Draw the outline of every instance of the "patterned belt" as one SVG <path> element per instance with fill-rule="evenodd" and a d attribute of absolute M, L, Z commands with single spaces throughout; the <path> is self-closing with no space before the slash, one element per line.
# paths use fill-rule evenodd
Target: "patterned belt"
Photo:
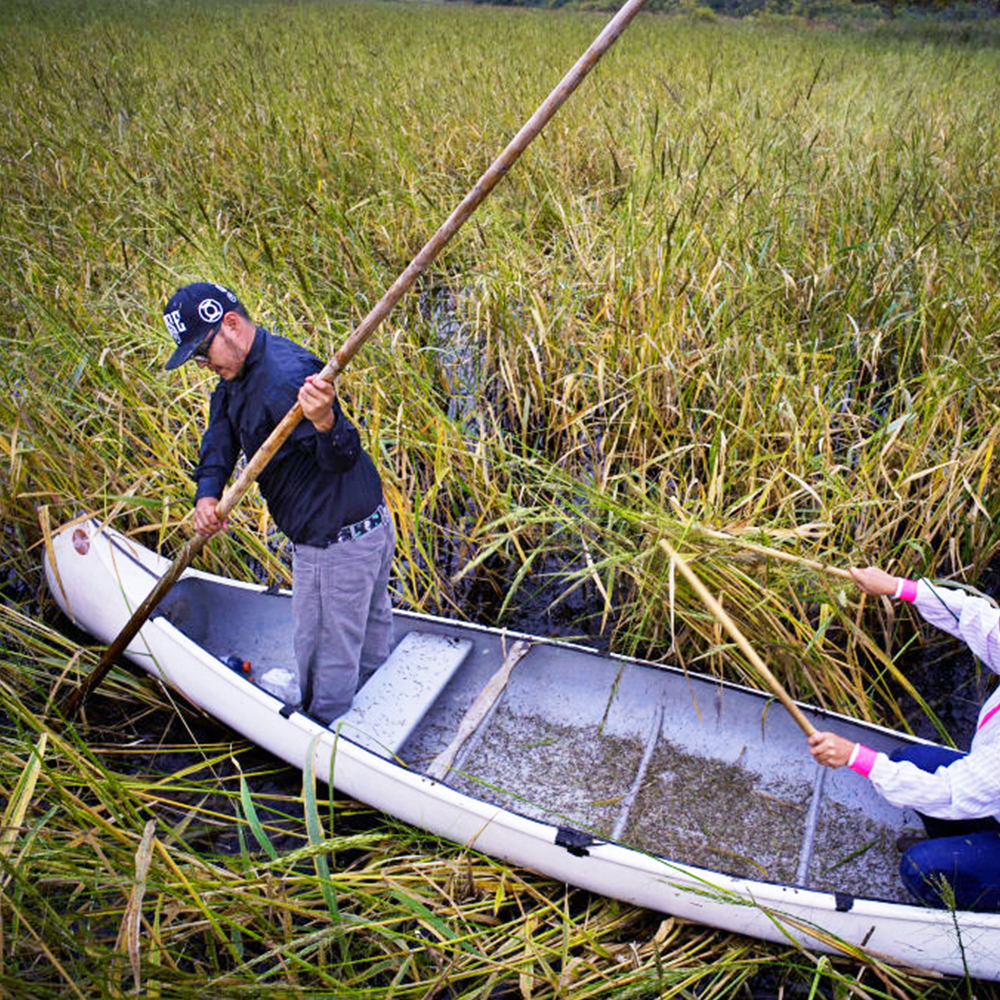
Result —
<path fill-rule="evenodd" d="M 369 516 L 358 522 L 342 527 L 335 536 L 324 543 L 322 547 L 358 539 L 385 522 L 388 518 L 388 511 L 384 501 Z"/>

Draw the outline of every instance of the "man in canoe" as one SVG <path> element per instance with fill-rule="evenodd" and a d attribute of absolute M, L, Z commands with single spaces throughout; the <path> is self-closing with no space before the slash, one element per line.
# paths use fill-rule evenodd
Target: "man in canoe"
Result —
<path fill-rule="evenodd" d="M 930 906 L 982 911 L 1000 911 L 1000 688 L 994 690 L 982 707 L 969 752 L 962 752 L 933 745 L 907 745 L 887 755 L 829 732 L 815 732 L 809 737 L 810 751 L 819 763 L 834 768 L 845 765 L 871 780 L 877 791 L 894 806 L 914 808 L 921 816 L 928 836 L 903 850 L 900 873 L 908 890 Z M 856 583 L 866 594 L 891 596 L 912 602 L 927 621 L 964 641 L 978 658 L 996 673 L 1000 673 L 1000 611 L 989 601 L 960 590 L 894 577 L 877 567 L 850 569 Z"/>
<path fill-rule="evenodd" d="M 395 544 L 394 524 L 384 502 L 379 473 L 361 445 L 358 431 L 343 414 L 333 384 L 317 376 L 324 365 L 305 348 L 255 325 L 233 292 L 215 283 L 195 283 L 180 288 L 165 305 L 164 321 L 177 346 L 165 367 L 171 370 L 191 360 L 221 377 L 211 396 L 209 422 L 201 442 L 200 461 L 192 475 L 197 484 L 193 520 L 194 529 L 208 537 L 226 528 L 216 508 L 241 452 L 251 457 L 297 400 L 305 416 L 260 474 L 258 483 L 274 521 L 294 546 L 292 612 L 302 711 L 327 725 L 349 708 L 361 672 L 368 673 L 384 661 L 392 646 L 392 612 L 387 588 Z"/>

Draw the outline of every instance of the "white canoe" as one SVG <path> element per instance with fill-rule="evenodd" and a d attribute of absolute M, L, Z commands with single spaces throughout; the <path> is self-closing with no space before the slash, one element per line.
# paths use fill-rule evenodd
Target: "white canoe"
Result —
<path fill-rule="evenodd" d="M 910 903 L 898 879 L 897 835 L 920 826 L 916 817 L 885 804 L 865 780 L 847 770 L 819 769 L 808 755 L 801 732 L 783 708 L 766 694 L 672 668 L 600 654 L 577 646 L 412 613 L 396 613 L 396 650 L 362 687 L 349 713 L 328 730 L 222 663 L 229 654 L 250 662 L 257 678 L 276 668 L 292 668 L 290 595 L 188 569 L 126 651 L 129 658 L 248 739 L 300 769 L 312 753 L 315 774 L 347 795 L 452 841 L 578 887 L 705 924 L 775 942 L 794 940 L 830 953 L 861 947 L 883 960 L 948 974 L 1000 981 L 1000 914 L 937 911 Z M 50 591 L 69 616 L 103 644 L 112 641 L 170 562 L 111 529 L 89 521 L 64 527 L 52 539 L 58 578 L 45 558 Z M 890 730 L 802 706 L 815 724 L 885 751 L 913 739 Z M 455 751 L 450 771 L 441 762 L 448 747 Z"/>

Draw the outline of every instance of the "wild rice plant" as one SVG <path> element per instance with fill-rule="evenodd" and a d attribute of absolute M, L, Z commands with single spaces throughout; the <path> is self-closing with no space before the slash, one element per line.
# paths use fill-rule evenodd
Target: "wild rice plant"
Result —
<path fill-rule="evenodd" d="M 451 981 L 462 996 L 739 995 L 774 960 L 789 991 L 850 995 L 944 995 L 950 988 L 677 926 L 513 872 L 380 819 L 344 837 L 327 822 L 347 807 L 315 799 L 317 829 L 296 775 L 277 798 L 259 790 L 254 756 L 152 686 L 121 674 L 76 731 L 50 729 L 50 692 L 90 667 L 94 652 L 56 616 L 39 577 L 42 530 L 88 510 L 172 554 L 187 531 L 193 466 L 211 384 L 198 370 L 166 374 L 160 303 L 179 283 L 207 276 L 233 285 L 260 322 L 330 355 L 605 22 L 603 15 L 404 4 L 169 2 L 135 9 L 94 0 L 12 0 L 0 13 L 0 347 L 5 669 L 2 783 L 7 819 L 1 984 L 32 996 L 126 992 L 139 980 L 161 996 L 308 989 L 348 996 L 438 996 Z M 801 566 L 765 561 L 699 531 L 708 526 L 834 565 L 874 561 L 896 571 L 981 583 L 998 552 L 997 507 L 989 473 L 998 435 L 996 331 L 998 96 L 995 47 L 750 19 L 730 24 L 646 16 L 635 24 L 344 374 L 339 391 L 380 468 L 400 530 L 395 596 L 402 606 L 528 626 L 759 683 L 681 580 L 673 584 L 657 540 L 665 536 L 686 555 L 793 694 L 859 716 L 956 737 L 904 668 L 914 623 Z M 289 583 L 286 552 L 259 497 L 251 493 L 201 565 L 228 575 Z M 130 756 L 101 731 L 101 714 L 125 712 L 137 728 L 166 711 L 190 728 L 163 753 Z M 220 856 L 216 838 L 235 829 L 239 843 Z M 133 917 L 142 912 L 137 971 Z M 334 849 L 328 877 L 315 860 Z M 198 764 L 176 765 L 174 744 Z"/>

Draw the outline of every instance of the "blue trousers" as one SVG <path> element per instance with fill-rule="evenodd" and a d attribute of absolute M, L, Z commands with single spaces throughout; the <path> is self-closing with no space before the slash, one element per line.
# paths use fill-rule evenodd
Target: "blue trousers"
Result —
<path fill-rule="evenodd" d="M 991 817 L 969 820 L 946 820 L 919 814 L 929 837 L 905 851 L 901 861 L 900 872 L 903 883 L 912 894 L 930 907 L 991 912 L 1000 910 L 1000 823 Z M 931 773 L 966 755 L 962 752 L 934 746 L 916 745 L 894 750 L 889 758 L 898 761 L 907 760 L 923 770 Z"/>

